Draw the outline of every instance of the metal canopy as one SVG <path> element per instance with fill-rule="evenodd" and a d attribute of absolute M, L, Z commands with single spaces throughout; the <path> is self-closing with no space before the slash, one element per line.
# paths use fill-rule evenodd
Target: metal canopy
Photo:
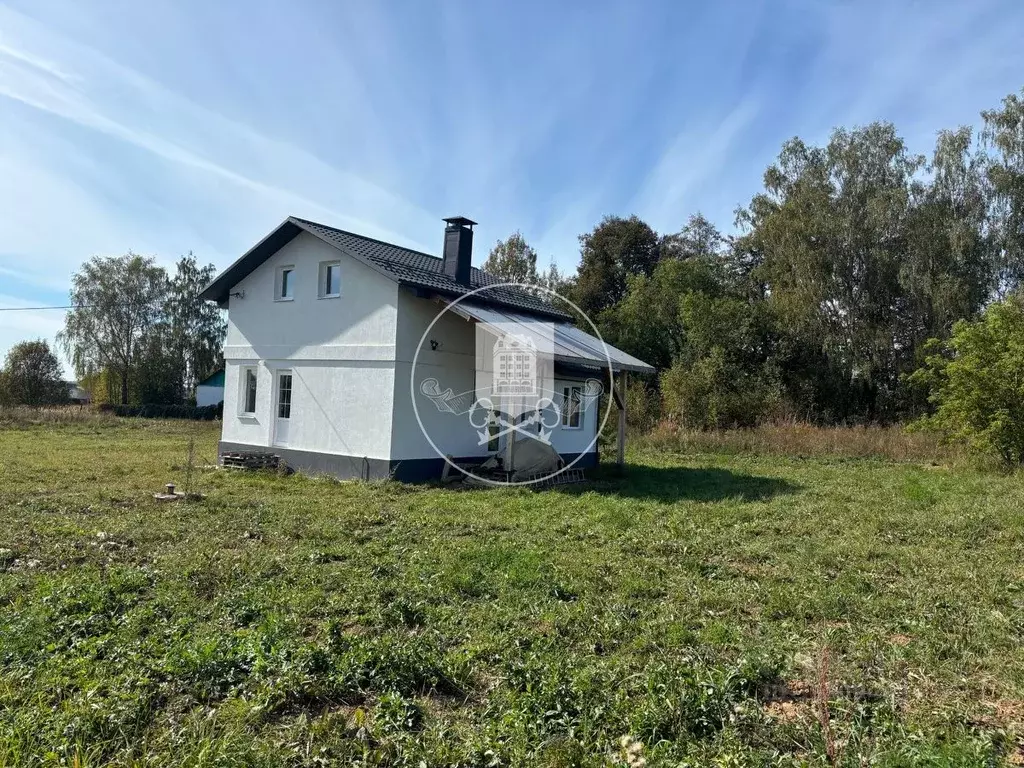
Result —
<path fill-rule="evenodd" d="M 449 308 L 455 313 L 469 320 L 492 324 L 535 324 L 540 323 L 553 326 L 554 356 L 556 362 L 590 369 L 605 370 L 610 362 L 613 372 L 628 371 L 653 374 L 655 368 L 583 331 L 570 323 L 550 320 L 522 313 L 467 302 L 449 303 Z"/>

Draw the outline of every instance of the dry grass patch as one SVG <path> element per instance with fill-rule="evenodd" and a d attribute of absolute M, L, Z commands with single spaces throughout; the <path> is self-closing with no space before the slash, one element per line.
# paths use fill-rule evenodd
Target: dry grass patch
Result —
<path fill-rule="evenodd" d="M 799 422 L 789 422 L 744 429 L 702 431 L 681 428 L 664 421 L 648 434 L 636 438 L 639 447 L 688 454 L 743 454 L 800 457 L 831 457 L 857 459 L 876 459 L 900 462 L 960 464 L 966 460 L 966 453 L 961 446 L 944 443 L 938 435 L 924 431 L 909 430 L 900 426 L 821 427 Z"/>

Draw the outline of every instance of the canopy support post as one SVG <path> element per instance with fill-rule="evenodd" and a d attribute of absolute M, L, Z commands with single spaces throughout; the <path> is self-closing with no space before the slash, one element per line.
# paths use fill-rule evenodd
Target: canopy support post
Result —
<path fill-rule="evenodd" d="M 618 411 L 617 448 L 617 458 L 616 462 L 619 467 L 624 467 L 626 432 L 626 397 L 627 373 L 624 369 L 618 376 L 618 390 L 613 390 Z"/>
<path fill-rule="evenodd" d="M 506 437 L 505 456 L 503 464 L 503 470 L 507 473 L 511 473 L 514 462 L 515 442 L 515 431 L 511 431 Z M 515 416 L 511 416 L 512 424 L 515 424 Z"/>
<path fill-rule="evenodd" d="M 503 470 L 507 473 L 511 473 L 514 467 L 515 445 L 516 431 L 512 430 L 506 436 L 506 441 L 505 459 L 503 465 Z M 518 419 L 517 414 L 519 410 L 519 399 L 515 398 L 508 403 L 508 414 L 510 425 L 515 425 Z"/>

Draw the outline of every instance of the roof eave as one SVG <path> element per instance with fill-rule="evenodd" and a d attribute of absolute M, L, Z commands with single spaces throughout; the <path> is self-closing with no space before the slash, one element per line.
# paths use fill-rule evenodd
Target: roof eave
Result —
<path fill-rule="evenodd" d="M 617 373 L 625 371 L 646 374 L 655 373 L 656 371 L 653 367 L 645 365 L 639 365 L 614 361 L 606 361 L 602 363 L 595 362 L 591 364 L 584 363 L 578 358 L 555 354 L 554 361 L 577 369 L 601 371 L 606 370 L 610 367 L 612 371 Z"/>
<path fill-rule="evenodd" d="M 517 304 L 487 298 L 474 293 L 470 300 L 488 304 L 497 305 L 505 309 L 525 314 L 537 316 L 541 318 L 563 322 L 575 323 L 574 317 L 555 308 L 548 311 L 537 309 L 529 309 Z M 427 298 L 433 297 L 448 302 L 454 299 L 466 298 L 469 294 L 454 292 L 456 291 L 447 292 L 441 289 L 431 288 L 425 292 Z M 424 296 L 424 288 L 413 281 L 406 281 L 402 280 L 401 283 L 407 287 L 416 290 L 418 295 Z M 473 291 L 478 291 L 488 286 L 479 286 Z"/>
<path fill-rule="evenodd" d="M 216 302 L 222 308 L 226 307 L 228 298 L 232 288 L 251 273 L 278 250 L 305 229 L 295 222 L 294 217 L 289 217 L 223 271 L 200 292 L 199 297 L 204 300 Z"/>

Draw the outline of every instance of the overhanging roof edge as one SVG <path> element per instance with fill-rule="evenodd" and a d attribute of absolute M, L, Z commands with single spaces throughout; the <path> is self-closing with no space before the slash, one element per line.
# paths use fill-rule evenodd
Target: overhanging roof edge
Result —
<path fill-rule="evenodd" d="M 493 325 L 500 322 L 547 322 L 554 328 L 554 343 L 564 351 L 555 351 L 553 357 L 556 362 L 578 365 L 602 370 L 609 365 L 613 371 L 630 371 L 640 373 L 654 373 L 654 367 L 565 321 L 548 320 L 500 308 L 478 307 L 469 302 L 450 302 L 447 307 L 465 319 Z M 607 356 L 600 353 L 602 346 L 608 350 Z"/>

